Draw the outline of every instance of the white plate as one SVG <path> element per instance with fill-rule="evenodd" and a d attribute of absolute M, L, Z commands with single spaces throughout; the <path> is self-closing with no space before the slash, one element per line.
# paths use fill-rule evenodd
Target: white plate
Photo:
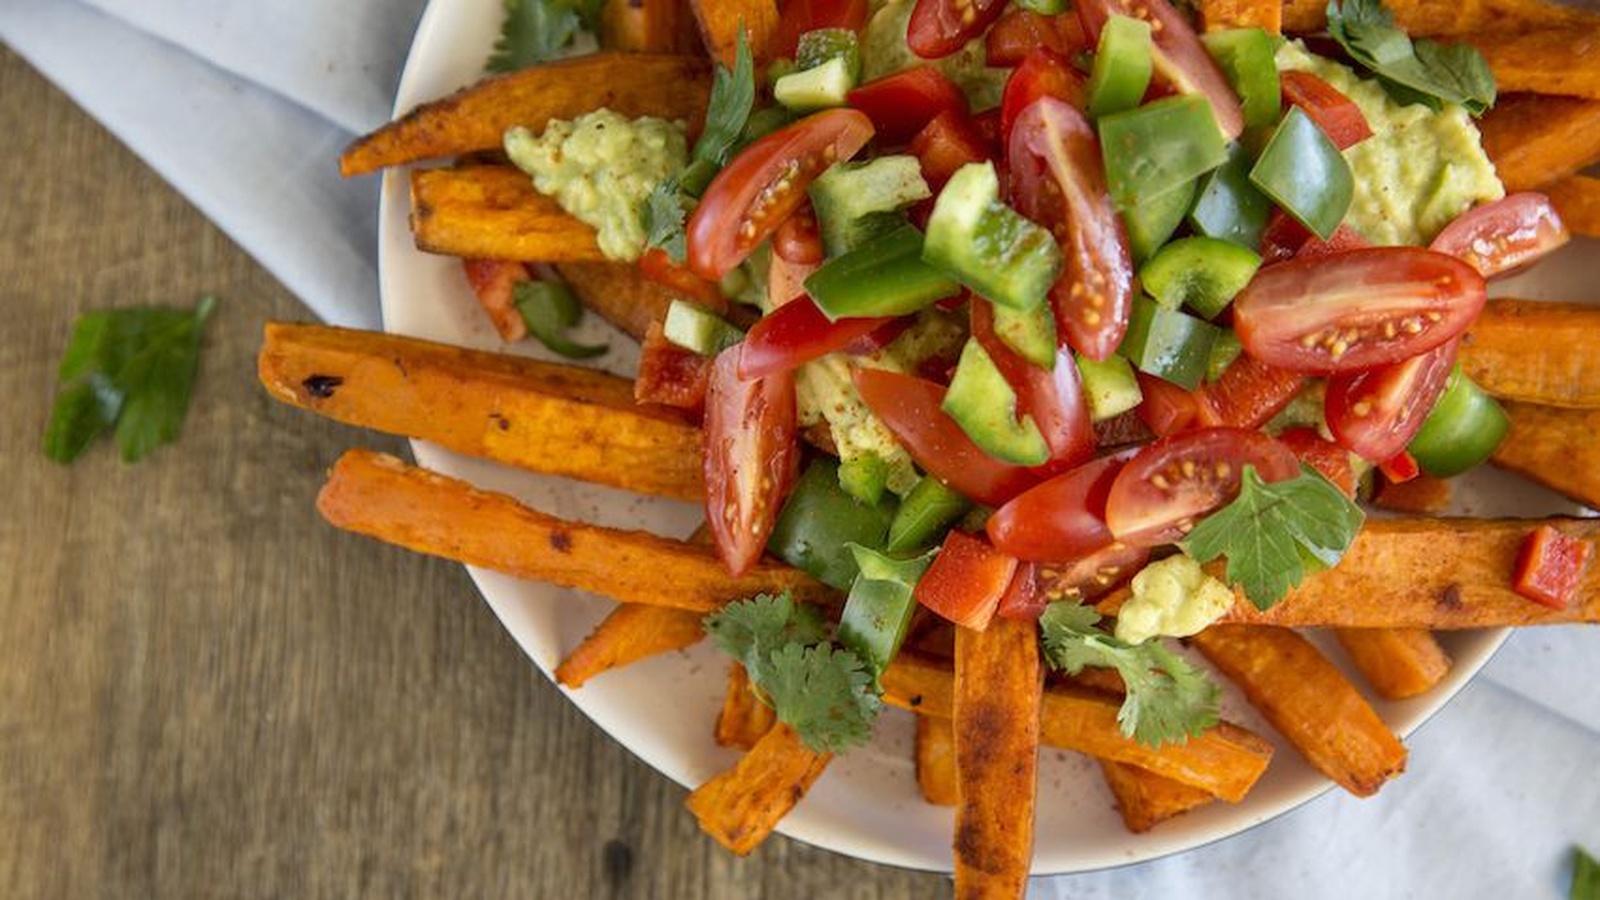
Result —
<path fill-rule="evenodd" d="M 1218 803 L 1137 836 L 1126 833 L 1092 762 L 1076 755 L 1046 749 L 1041 763 L 1034 871 L 1038 874 L 1077 872 L 1153 859 L 1237 833 L 1300 805 L 1331 787 L 1235 697 L 1224 712 L 1276 742 L 1277 758 L 1246 801 L 1236 806 Z M 887 710 L 871 745 L 838 758 L 778 830 L 793 838 L 866 860 L 921 869 L 950 870 L 951 811 L 923 804 L 917 792 L 911 755 L 911 718 L 898 710 Z M 644 761 L 684 786 L 695 786 L 735 762 L 736 753 L 716 746 L 710 735 L 723 690 L 726 663 L 706 641 L 687 653 L 665 655 L 598 678 L 569 697 L 586 715 Z M 380 214 L 380 264 L 383 314 L 388 330 L 463 345 L 503 349 L 472 297 L 456 261 L 415 251 L 408 228 L 406 178 L 403 170 L 385 176 Z M 558 479 L 539 477 L 456 455 L 417 441 L 414 447 L 419 464 L 521 498 L 533 506 L 562 516 L 687 536 L 699 519 L 697 508 Z M 396 99 L 397 114 L 477 80 L 499 27 L 501 0 L 433 0 L 422 17 Z M 530 658 L 547 674 L 611 607 L 609 601 L 476 569 L 470 572 L 489 604 Z M 1443 685 L 1418 700 L 1376 704 L 1379 712 L 1397 732 L 1407 735 L 1455 694 L 1504 640 L 1504 631 L 1450 634 L 1443 641 L 1457 663 Z M 1464 499 L 1462 513 L 1535 514 L 1574 510 L 1570 504 L 1507 476 L 1491 474 Z M 1502 291 L 1520 296 L 1582 297 L 1580 258 L 1593 259 L 1594 246 L 1569 251 Z M 613 350 L 597 364 L 630 375 L 638 354 L 631 341 L 589 321 L 587 338 L 610 339 Z"/>

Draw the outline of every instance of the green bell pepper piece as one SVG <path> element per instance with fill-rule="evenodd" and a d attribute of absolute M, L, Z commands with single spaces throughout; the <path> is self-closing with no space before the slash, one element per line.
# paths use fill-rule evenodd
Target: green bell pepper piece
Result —
<path fill-rule="evenodd" d="M 1321 129 L 1299 107 L 1292 107 L 1272 135 L 1250 173 L 1250 181 L 1294 218 L 1322 239 L 1329 238 L 1344 218 L 1353 198 L 1354 180 L 1350 167 L 1338 149 Z"/>
<path fill-rule="evenodd" d="M 931 550 L 918 557 L 902 560 L 893 558 L 861 545 L 849 545 L 859 572 L 852 584 L 842 612 L 837 632 L 838 641 L 861 658 L 876 679 L 891 662 L 901 646 L 916 606 L 913 594 L 916 583 L 931 563 L 936 551 Z"/>
<path fill-rule="evenodd" d="M 1499 403 L 1462 372 L 1459 366 L 1453 370 L 1445 390 L 1407 448 L 1422 470 L 1433 477 L 1444 478 L 1462 473 L 1484 462 L 1500 444 L 1509 429 L 1509 418 Z"/>
<path fill-rule="evenodd" d="M 837 461 L 819 457 L 802 472 L 779 515 L 768 543 L 768 550 L 781 559 L 807 572 L 827 584 L 841 590 L 849 588 L 857 573 L 854 558 L 846 545 L 853 543 L 871 547 L 882 547 L 896 510 L 895 502 L 888 497 L 876 504 L 863 504 L 848 495 L 840 486 Z"/>
<path fill-rule="evenodd" d="M 992 457 L 1016 465 L 1038 465 L 1048 460 L 1050 450 L 1042 434 L 1032 419 L 1019 413 L 1016 393 L 976 338 L 970 338 L 966 343 L 941 408 L 951 416 L 973 442 Z"/>
<path fill-rule="evenodd" d="M 1153 71 L 1151 25 L 1142 19 L 1113 14 L 1102 28 L 1088 86 L 1088 113 L 1094 118 L 1135 108 L 1139 105 L 1149 85 Z"/>
<path fill-rule="evenodd" d="M 1230 145 L 1227 161 L 1201 179 L 1197 198 L 1189 215 L 1189 221 L 1195 232 L 1204 236 L 1231 241 L 1252 250 L 1259 248 L 1273 202 L 1251 183 L 1249 174 L 1255 160 L 1241 144 Z"/>
<path fill-rule="evenodd" d="M 1197 95 L 1182 95 L 1165 98 L 1128 111 L 1105 116 L 1097 122 L 1109 190 L 1116 206 L 1123 211 L 1134 209 L 1190 182 L 1226 161 L 1226 144 L 1207 99 Z"/>
<path fill-rule="evenodd" d="M 1174 383 L 1188 390 L 1195 390 L 1206 372 L 1212 346 L 1220 329 L 1203 320 L 1174 309 L 1167 309 L 1149 298 L 1141 296 L 1135 298 L 1127 334 L 1118 352 L 1141 371 Z"/>
<path fill-rule="evenodd" d="M 1261 28 L 1242 28 L 1204 33 L 1201 37 L 1203 45 L 1222 70 L 1240 99 L 1246 128 L 1270 126 L 1278 117 L 1281 107 L 1281 91 L 1275 59 L 1276 49 L 1274 38 Z"/>
<path fill-rule="evenodd" d="M 931 476 L 924 476 L 904 497 L 889 528 L 886 552 L 893 554 L 899 554 L 939 544 L 946 529 L 969 511 L 973 505 L 971 501 Z"/>
<path fill-rule="evenodd" d="M 909 314 L 960 292 L 960 285 L 924 260 L 924 238 L 914 227 L 906 223 L 827 262 L 804 281 L 805 288 L 820 310 L 831 320 L 846 317 L 889 316 Z"/>

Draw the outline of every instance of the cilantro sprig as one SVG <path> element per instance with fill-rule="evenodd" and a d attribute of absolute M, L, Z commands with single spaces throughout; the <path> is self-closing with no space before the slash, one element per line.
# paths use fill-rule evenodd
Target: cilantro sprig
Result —
<path fill-rule="evenodd" d="M 1053 667 L 1075 675 L 1088 666 L 1114 668 L 1123 679 L 1127 691 L 1117 717 L 1124 735 L 1149 746 L 1183 742 L 1219 722 L 1220 688 L 1207 675 L 1154 639 L 1132 646 L 1095 627 L 1102 617 L 1091 607 L 1070 601 L 1049 603 L 1039 621 L 1045 658 Z"/>
<path fill-rule="evenodd" d="M 816 608 L 793 602 L 788 594 L 762 595 L 728 605 L 706 617 L 705 628 L 719 647 L 743 664 L 761 699 L 773 708 L 778 718 L 795 729 L 807 745 L 818 752 L 836 752 L 866 743 L 881 703 L 870 671 L 858 654 L 830 643 L 827 626 Z"/>
<path fill-rule="evenodd" d="M 716 67 L 704 128 L 692 151 L 690 166 L 680 175 L 656 185 L 639 211 L 647 238 L 647 246 L 664 250 L 673 261 L 682 262 L 686 255 L 685 224 L 689 210 L 727 160 L 743 135 L 754 105 L 755 89 L 753 62 L 745 35 L 741 28 L 737 40 L 735 64 L 732 72 L 719 63 Z"/>
<path fill-rule="evenodd" d="M 1263 481 L 1252 465 L 1243 469 L 1239 495 L 1233 502 L 1200 521 L 1181 543 L 1186 553 L 1203 563 L 1221 556 L 1227 556 L 1226 580 L 1243 588 L 1250 601 L 1261 610 L 1269 609 L 1305 577 L 1307 565 L 1327 568 L 1337 563 L 1359 532 L 1365 517 L 1360 508 L 1323 477 L 1306 467 L 1294 478 L 1270 483 Z"/>
<path fill-rule="evenodd" d="M 158 446 L 175 440 L 185 417 L 197 368 L 203 327 L 214 308 L 216 297 L 203 296 L 192 310 L 152 307 L 96 311 L 78 318 L 59 368 L 60 389 L 43 441 L 45 455 L 56 462 L 71 463 L 100 435 L 113 429 L 124 462 L 136 462 Z"/>
<path fill-rule="evenodd" d="M 490 72 L 508 72 L 554 58 L 570 45 L 580 31 L 597 29 L 602 0 L 503 0 L 504 16 L 500 35 L 485 66 Z"/>
<path fill-rule="evenodd" d="M 1413 40 L 1395 24 L 1391 12 L 1378 0 L 1329 0 L 1327 16 L 1329 33 L 1355 61 L 1375 74 L 1393 97 L 1402 103 L 1421 103 L 1437 111 L 1443 102 L 1460 104 L 1477 117 L 1496 102 L 1495 78 L 1481 54 L 1468 44 L 1444 44 L 1424 39 Z"/>

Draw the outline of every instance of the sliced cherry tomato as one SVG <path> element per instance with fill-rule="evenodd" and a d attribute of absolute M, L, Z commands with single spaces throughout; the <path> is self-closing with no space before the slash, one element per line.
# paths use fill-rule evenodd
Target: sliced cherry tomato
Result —
<path fill-rule="evenodd" d="M 786 496 L 798 473 L 797 408 L 792 374 L 787 372 L 747 381 L 738 378 L 739 346 L 724 350 L 713 363 L 706 399 L 703 469 L 706 486 L 705 518 L 719 554 L 730 573 L 736 576 L 748 570 L 761 555 Z"/>
<path fill-rule="evenodd" d="M 741 343 L 738 370 L 739 377 L 748 380 L 796 368 L 802 364 L 842 348 L 891 322 L 892 318 L 842 318 L 831 322 L 809 297 L 802 296 L 780 306 L 753 325 Z"/>
<path fill-rule="evenodd" d="M 824 253 L 817 221 L 810 206 L 806 203 L 779 226 L 773 237 L 773 254 L 788 262 L 815 266 L 823 262 Z"/>
<path fill-rule="evenodd" d="M 1166 436 L 1188 429 L 1196 424 L 1200 415 L 1200 401 L 1198 393 L 1188 391 L 1164 379 L 1141 372 L 1135 372 L 1143 399 L 1135 411 L 1143 422 L 1158 436 Z"/>
<path fill-rule="evenodd" d="M 919 160 L 923 176 L 931 191 L 936 195 L 957 169 L 969 163 L 986 161 L 991 155 L 990 148 L 978 132 L 970 119 L 956 110 L 947 110 L 937 116 L 913 138 L 907 150 Z"/>
<path fill-rule="evenodd" d="M 1348 497 L 1354 498 L 1357 485 L 1348 450 L 1324 438 L 1314 429 L 1306 426 L 1284 430 L 1276 438 L 1303 463 L 1312 467 L 1337 487 Z"/>
<path fill-rule="evenodd" d="M 727 310 L 727 301 L 717 283 L 701 277 L 684 266 L 674 263 L 664 250 L 652 247 L 644 253 L 639 262 L 641 273 L 647 279 L 685 296 L 712 310 L 723 311 Z"/>
<path fill-rule="evenodd" d="M 885 348 L 912 326 L 915 322 L 915 316 L 899 316 L 891 318 L 869 333 L 851 341 L 840 348 L 840 352 L 858 356 L 869 355 Z"/>
<path fill-rule="evenodd" d="M 1534 192 L 1521 192 L 1468 210 L 1443 229 L 1430 245 L 1430 249 L 1457 257 L 1472 265 L 1486 278 L 1516 271 L 1529 265 L 1567 243 L 1570 236 L 1558 213 L 1545 194 Z"/>
<path fill-rule="evenodd" d="M 772 35 L 767 59 L 793 59 L 796 54 L 800 36 L 809 31 L 824 28 L 841 28 L 859 32 L 866 23 L 870 11 L 868 0 L 787 0 L 781 6 L 777 26 Z"/>
<path fill-rule="evenodd" d="M 1517 593 L 1540 604 L 1557 609 L 1566 609 L 1582 579 L 1592 548 L 1588 542 L 1565 535 L 1549 525 L 1541 525 L 1528 535 L 1517 560 L 1513 588 Z"/>
<path fill-rule="evenodd" d="M 975 445 L 955 421 L 940 409 L 946 390 L 939 384 L 912 376 L 870 368 L 856 368 L 854 381 L 866 405 L 881 419 L 920 467 L 960 494 L 992 506 L 999 506 L 1039 481 L 1027 468 L 1000 463 Z"/>
<path fill-rule="evenodd" d="M 1052 478 L 1020 494 L 991 515 L 986 524 L 987 535 L 997 549 L 1023 560 L 1043 562 L 1067 563 L 1095 552 L 1116 541 L 1105 523 L 1105 508 L 1111 485 L 1123 466 L 1137 451 L 1130 449 L 1091 461 Z"/>
<path fill-rule="evenodd" d="M 1017 120 L 1025 109 L 1042 97 L 1051 97 L 1064 102 L 1081 112 L 1087 105 L 1087 82 L 1085 76 L 1072 67 L 1067 58 L 1048 49 L 1036 49 L 1025 56 L 1006 81 L 1001 103 L 999 125 L 1002 144 L 1008 146 Z"/>
<path fill-rule="evenodd" d="M 872 121 L 880 140 L 887 144 L 898 144 L 909 140 L 940 114 L 952 111 L 964 117 L 968 112 L 968 104 L 964 92 L 935 67 L 923 65 L 903 70 L 867 83 L 849 92 L 847 96 L 849 105 L 861 111 Z"/>
<path fill-rule="evenodd" d="M 1050 302 L 1056 321 L 1059 342 L 1094 360 L 1104 360 L 1114 352 L 1126 333 L 1131 312 L 1133 272 L 1128 242 L 1122 220 L 1115 211 L 1103 174 L 1099 145 L 1093 129 L 1080 111 L 1055 97 L 1041 97 L 1022 111 L 1009 136 L 1010 196 L 1019 213 L 1050 229 L 1060 245 L 1064 262 L 1062 273 L 1050 291 Z"/>
<path fill-rule="evenodd" d="M 515 303 L 515 287 L 517 283 L 533 279 L 526 265 L 516 261 L 480 259 L 462 259 L 464 271 L 477 300 L 504 341 L 515 342 L 527 336 L 527 325 Z"/>
<path fill-rule="evenodd" d="M 982 539 L 953 529 L 947 535 L 939 552 L 914 589 L 913 596 L 918 603 L 957 625 L 975 630 L 985 630 L 1018 567 L 1016 559 L 998 551 Z"/>
<path fill-rule="evenodd" d="M 858 110 L 830 109 L 813 115 L 755 141 L 730 162 L 711 182 L 687 225 L 689 267 L 701 277 L 717 281 L 736 267 L 807 199 L 806 188 L 815 177 L 834 163 L 851 158 L 875 133 L 871 121 Z"/>
<path fill-rule="evenodd" d="M 1260 428 L 1285 408 L 1304 387 L 1308 379 L 1304 375 L 1275 367 L 1241 354 L 1224 371 L 1215 383 L 1202 386 L 1198 392 L 1198 421 L 1203 425 Z"/>
<path fill-rule="evenodd" d="M 1300 472 L 1298 460 L 1286 447 L 1260 431 L 1233 428 L 1205 428 L 1163 438 L 1145 447 L 1118 473 L 1107 498 L 1106 523 L 1119 541 L 1142 546 L 1154 546 L 1179 540 L 1202 517 L 1229 502 L 1237 495 L 1244 465 L 1252 465 L 1263 480 L 1271 482 L 1294 477 Z"/>
<path fill-rule="evenodd" d="M 1036 578 L 1036 568 L 1032 562 L 1020 561 L 1011 580 L 1000 600 L 995 614 L 1002 618 L 1024 621 L 1035 621 L 1041 615 L 1047 602 Z"/>
<path fill-rule="evenodd" d="M 1151 24 L 1153 42 L 1152 59 L 1154 71 L 1158 79 L 1180 93 L 1204 95 L 1210 103 L 1224 137 L 1230 141 L 1238 137 L 1243 129 L 1243 113 L 1238 99 L 1220 68 L 1206 51 L 1186 19 L 1165 0 L 1081 0 L 1074 4 L 1089 43 L 1097 46 L 1102 28 L 1111 15 L 1123 15 L 1142 19 Z"/>
<path fill-rule="evenodd" d="M 1041 595 L 1037 601 L 1042 606 L 1059 600 L 1088 601 L 1104 595 L 1142 569 L 1149 559 L 1150 548 L 1116 542 L 1064 566 L 1039 564 L 1035 570 L 1036 585 Z"/>
<path fill-rule="evenodd" d="M 1371 462 L 1387 460 L 1404 451 L 1444 391 L 1457 353 L 1458 340 L 1452 340 L 1436 348 L 1401 362 L 1349 375 L 1334 376 L 1328 379 L 1324 411 L 1329 430 L 1340 445 Z"/>
<path fill-rule="evenodd" d="M 971 39 L 983 33 L 1001 14 L 1007 5 L 1005 0 L 917 0 L 908 24 L 906 43 L 914 54 L 925 59 L 939 59 L 960 51 Z"/>
<path fill-rule="evenodd" d="M 1234 327 L 1246 353 L 1262 361 L 1288 370 L 1316 374 L 1346 373 L 1397 362 L 1440 346 L 1465 330 L 1481 311 L 1486 297 L 1484 280 L 1473 267 L 1445 254 L 1411 247 L 1384 247 L 1349 251 L 1320 258 L 1299 259 L 1262 269 L 1233 302 Z"/>
<path fill-rule="evenodd" d="M 1416 478 L 1421 474 L 1419 465 L 1413 456 L 1408 452 L 1403 451 L 1397 455 L 1377 464 L 1379 471 L 1390 483 L 1397 484 L 1404 483 Z"/>
<path fill-rule="evenodd" d="M 994 330 L 994 314 L 992 304 L 980 298 L 973 298 L 970 307 L 971 330 L 1017 395 L 1017 411 L 1031 418 L 1040 431 L 1050 449 L 1050 461 L 1040 468 L 1041 474 L 1053 474 L 1075 466 L 1091 457 L 1095 448 L 1094 434 L 1076 365 L 1069 349 L 1058 348 L 1053 369 L 1047 370 L 1029 363 L 998 338 Z"/>
<path fill-rule="evenodd" d="M 986 65 L 997 67 L 1017 66 L 1033 50 L 1043 48 L 1067 58 L 1090 49 L 1084 36 L 1081 22 L 1072 14 L 1048 16 L 1013 6 L 995 22 L 986 35 Z"/>
<path fill-rule="evenodd" d="M 709 381 L 712 360 L 665 340 L 661 321 L 652 321 L 642 342 L 637 375 L 634 382 L 634 397 L 639 403 L 655 403 L 698 412 L 703 409 Z"/>
<path fill-rule="evenodd" d="M 1280 86 L 1285 103 L 1300 107 L 1341 151 L 1370 137 L 1373 132 L 1360 109 L 1350 98 L 1316 75 L 1305 71 L 1289 70 L 1280 73 Z"/>

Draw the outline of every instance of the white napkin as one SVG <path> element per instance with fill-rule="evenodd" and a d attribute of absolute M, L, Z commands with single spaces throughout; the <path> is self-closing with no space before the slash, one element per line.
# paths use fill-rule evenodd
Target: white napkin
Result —
<path fill-rule="evenodd" d="M 125 142 L 322 317 L 343 324 L 376 327 L 376 179 L 340 180 L 334 159 L 351 136 L 384 121 L 423 0 L 344 0 L 338 3 L 224 0 L 5 0 L 0 5 L 0 36 Z M 1565 627 L 1521 631 L 1512 639 L 1478 679 L 1412 738 L 1409 772 L 1368 801 L 1333 792 L 1282 818 L 1232 839 L 1148 864 L 1076 876 L 1035 879 L 1029 893 L 1034 898 L 1298 898 L 1527 898 L 1564 896 L 1571 845 L 1600 850 L 1600 629 Z"/>

